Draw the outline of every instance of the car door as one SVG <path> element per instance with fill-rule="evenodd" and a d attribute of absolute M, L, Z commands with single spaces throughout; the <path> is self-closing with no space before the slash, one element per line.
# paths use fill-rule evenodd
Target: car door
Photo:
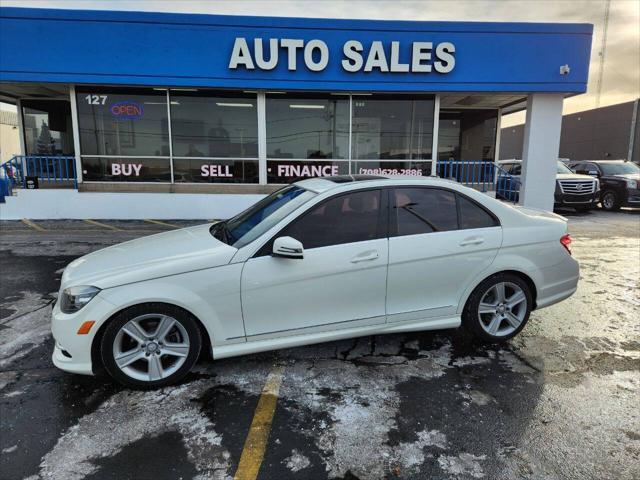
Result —
<path fill-rule="evenodd" d="M 385 322 L 385 298 L 388 255 L 387 222 L 387 202 L 380 189 L 354 191 L 330 198 L 312 207 L 277 234 L 252 258 L 244 266 L 241 282 L 242 310 L 247 337 L 264 334 L 284 335 L 297 333 L 310 328 L 324 329 L 343 328 Z M 304 251 L 303 259 L 282 258 L 270 256 L 273 240 L 282 236 L 290 236 L 303 243 Z"/>
<path fill-rule="evenodd" d="M 392 322 L 451 315 L 455 313 L 462 294 L 470 281 L 491 265 L 502 242 L 502 230 L 496 217 L 469 198 L 446 189 L 427 187 L 394 188 L 390 203 L 390 224 L 387 308 L 388 321 Z"/>

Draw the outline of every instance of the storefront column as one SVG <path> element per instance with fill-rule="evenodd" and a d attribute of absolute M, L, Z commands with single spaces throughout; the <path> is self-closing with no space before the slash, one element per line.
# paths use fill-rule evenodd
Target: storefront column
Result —
<path fill-rule="evenodd" d="M 70 89 L 70 100 L 72 123 L 72 131 L 73 137 L 75 158 L 76 170 L 77 183 L 82 183 L 83 179 L 81 158 L 80 143 L 79 127 L 77 109 L 75 86 L 71 84 Z"/>
<path fill-rule="evenodd" d="M 432 149 L 431 176 L 433 177 L 437 176 L 438 147 L 439 124 L 440 108 L 440 94 L 436 94 L 434 102 L 434 116 L 433 120 L 432 141 Z"/>
<path fill-rule="evenodd" d="M 259 185 L 267 185 L 267 158 L 266 150 L 267 152 L 266 133 L 266 96 L 264 92 L 257 92 L 257 99 L 258 133 L 258 149 L 259 171 Z"/>
<path fill-rule="evenodd" d="M 557 170 L 556 162 L 558 158 L 562 118 L 563 94 L 532 94 L 528 95 L 524 135 L 522 172 L 519 202 L 523 206 L 552 211 L 554 202 L 555 179 Z"/>

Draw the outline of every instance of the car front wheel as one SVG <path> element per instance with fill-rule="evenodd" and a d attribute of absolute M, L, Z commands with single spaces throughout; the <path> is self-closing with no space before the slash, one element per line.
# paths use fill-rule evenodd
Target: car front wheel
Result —
<path fill-rule="evenodd" d="M 508 340 L 518 334 L 524 327 L 529 318 L 533 302 L 531 290 L 527 283 L 517 275 L 505 273 L 506 274 L 497 274 L 483 281 L 471 294 L 464 309 L 462 319 L 464 327 L 478 338 L 490 342 L 499 342 Z"/>
<path fill-rule="evenodd" d="M 166 386 L 177 382 L 187 374 L 198 359 L 202 342 L 200 331 L 195 319 L 187 312 L 177 307 L 165 304 L 155 303 L 132 307 L 121 312 L 107 325 L 100 345 L 102 359 L 106 370 L 115 380 L 127 386 L 138 388 L 152 388 Z"/>

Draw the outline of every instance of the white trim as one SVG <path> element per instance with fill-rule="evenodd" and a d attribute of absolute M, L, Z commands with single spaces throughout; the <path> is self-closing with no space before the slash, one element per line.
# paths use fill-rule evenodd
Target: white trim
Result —
<path fill-rule="evenodd" d="M 502 109 L 498 107 L 497 112 L 496 132 L 495 141 L 495 145 L 494 152 L 495 150 L 494 159 L 494 163 L 499 160 L 500 147 L 501 139 L 501 129 Z"/>
<path fill-rule="evenodd" d="M 123 155 L 95 155 L 80 155 L 84 158 L 121 158 L 125 159 L 129 158 L 132 159 L 154 159 L 169 160 L 172 158 L 169 156 L 145 156 Z"/>
<path fill-rule="evenodd" d="M 26 146 L 25 137 L 26 133 L 24 127 L 23 115 L 23 111 L 21 103 L 21 99 L 16 99 L 17 115 L 17 120 L 19 132 L 19 137 L 21 153 L 22 155 L 26 155 Z"/>
<path fill-rule="evenodd" d="M 436 176 L 437 172 L 438 146 L 439 125 L 440 103 L 440 94 L 436 93 L 434 101 L 434 114 L 432 136 L 432 155 L 431 172 L 431 176 Z"/>
<path fill-rule="evenodd" d="M 257 95 L 258 146 L 259 176 L 259 185 L 267 185 L 267 151 L 266 128 L 266 96 L 264 91 L 259 91 Z"/>
<path fill-rule="evenodd" d="M 70 102 L 72 122 L 72 131 L 74 147 L 77 182 L 79 184 L 83 182 L 83 174 L 81 158 L 81 147 L 79 130 L 79 126 L 75 85 L 70 85 Z"/>
<path fill-rule="evenodd" d="M 172 132 L 171 113 L 171 102 L 170 98 L 169 89 L 167 89 L 166 92 L 167 109 L 168 131 L 169 148 L 170 170 L 170 175 L 171 183 L 174 183 L 174 176 L 173 153 L 173 146 L 172 148 L 173 140 Z"/>

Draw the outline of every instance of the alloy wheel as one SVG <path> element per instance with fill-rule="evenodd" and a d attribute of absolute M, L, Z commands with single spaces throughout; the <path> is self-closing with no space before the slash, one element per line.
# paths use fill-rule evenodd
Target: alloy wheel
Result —
<path fill-rule="evenodd" d="M 614 194 L 610 192 L 605 194 L 602 200 L 603 205 L 605 209 L 612 209 L 614 208 L 616 199 Z"/>
<path fill-rule="evenodd" d="M 524 320 L 527 313 L 527 298 L 522 288 L 514 283 L 508 282 L 500 282 L 493 285 L 482 295 L 478 309 L 478 317 L 481 327 L 490 335 L 496 337 L 500 337 L 509 335 L 519 328 Z"/>
<path fill-rule="evenodd" d="M 113 344 L 113 357 L 117 366 L 124 374 L 133 379 L 146 382 L 161 380 L 175 373 L 185 362 L 190 350 L 189 336 L 184 326 L 176 319 L 170 316 L 161 314 L 146 314 L 135 317 L 121 327 L 115 337 Z"/>

